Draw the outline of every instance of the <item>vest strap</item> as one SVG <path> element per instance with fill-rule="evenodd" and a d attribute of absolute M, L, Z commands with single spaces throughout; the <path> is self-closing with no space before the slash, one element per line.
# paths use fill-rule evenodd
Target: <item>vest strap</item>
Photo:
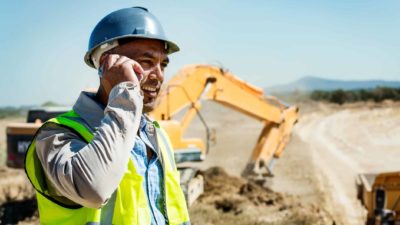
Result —
<path fill-rule="evenodd" d="M 172 150 L 170 145 L 165 135 L 164 131 L 163 131 L 159 128 L 157 128 L 157 134 L 160 138 L 162 141 L 164 146 L 165 146 L 167 154 L 168 160 L 169 158 L 169 163 L 170 167 L 172 170 L 176 170 L 176 167 L 173 154 L 173 150 Z M 162 153 L 164 153 L 163 151 Z"/>

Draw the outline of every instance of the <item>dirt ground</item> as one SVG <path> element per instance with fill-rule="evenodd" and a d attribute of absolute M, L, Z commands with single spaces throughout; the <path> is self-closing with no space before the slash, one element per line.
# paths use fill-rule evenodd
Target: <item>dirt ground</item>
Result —
<path fill-rule="evenodd" d="M 190 209 L 193 224 L 207 224 L 212 225 L 227 224 L 242 224 L 246 225 L 265 224 L 334 224 L 335 222 L 329 211 L 320 206 L 324 199 L 323 194 L 318 185 L 319 181 L 316 177 L 314 163 L 310 162 L 310 152 L 301 150 L 309 148 L 295 133 L 282 158 L 276 161 L 274 169 L 274 177 L 268 180 L 266 188 L 258 188 L 252 192 L 252 196 L 258 196 L 262 199 L 267 199 L 262 203 L 249 199 L 249 195 L 241 191 L 247 186 L 255 186 L 250 181 L 239 178 L 241 173 L 247 162 L 255 145 L 263 124 L 258 121 L 226 108 L 213 103 L 206 103 L 202 109 L 204 120 L 209 121 L 208 126 L 216 130 L 216 144 L 212 147 L 205 161 L 197 166 L 206 171 L 206 191 L 200 199 Z M 194 121 L 194 125 L 188 132 L 188 136 L 200 136 L 200 132 L 204 132 L 199 121 Z M 213 171 L 219 171 L 222 166 L 228 175 L 223 174 L 217 179 L 225 181 L 218 184 L 209 178 Z M 220 210 L 221 201 L 226 204 L 233 205 L 231 210 Z M 240 179 L 240 182 L 231 182 L 233 178 Z"/>
<path fill-rule="evenodd" d="M 363 224 L 365 220 L 365 211 L 356 199 L 355 176 L 360 173 L 373 173 L 391 171 L 400 171 L 398 160 L 400 156 L 400 104 L 388 101 L 381 104 L 370 103 L 366 104 L 351 104 L 341 107 L 330 105 L 319 104 L 317 109 L 304 114 L 301 121 L 295 129 L 295 133 L 303 143 L 308 146 L 301 151 L 307 151 L 316 169 L 315 174 L 320 191 L 323 195 L 324 200 L 321 206 L 331 213 L 337 224 Z"/>
<path fill-rule="evenodd" d="M 290 203 L 294 205 L 300 203 L 304 208 L 315 207 L 326 217 L 318 221 L 323 224 L 329 224 L 358 225 L 365 224 L 366 212 L 356 197 L 355 175 L 361 173 L 369 173 L 400 170 L 398 159 L 400 155 L 400 103 L 394 103 L 389 101 L 382 103 L 365 103 L 347 104 L 343 106 L 319 103 L 309 103 L 301 104 L 301 117 L 293 132 L 292 138 L 283 155 L 275 164 L 274 171 L 275 177 L 268 182 L 268 187 L 273 191 L 282 195 L 284 199 L 296 198 Z M 206 161 L 199 167 L 204 169 L 213 166 L 222 166 L 228 173 L 238 176 L 249 157 L 261 128 L 259 122 L 228 109 L 215 106 L 215 104 L 209 104 L 204 107 L 204 117 L 211 122 L 209 126 L 217 130 L 217 143 L 212 149 Z M 304 214 L 294 211 L 290 212 L 303 221 L 302 223 L 289 220 L 276 220 L 274 224 L 319 224 L 313 221 L 317 213 L 308 210 Z M 277 214 L 265 209 L 261 213 L 250 218 L 261 218 L 270 217 L 274 218 Z M 209 219 L 208 224 L 222 224 L 224 219 L 219 220 Z M 249 220 L 249 224 L 261 224 L 258 220 Z M 192 215 L 198 213 L 192 209 Z M 199 209 L 199 218 L 203 213 Z M 192 131 L 194 136 L 198 130 Z M 210 212 L 206 218 L 212 217 Z M 214 214 L 219 217 L 222 214 Z M 232 224 L 243 224 L 240 222 Z"/>
<path fill-rule="evenodd" d="M 400 155 L 400 103 L 385 102 L 381 104 L 363 103 L 340 106 L 317 103 L 301 104 L 301 117 L 293 132 L 292 138 L 283 155 L 276 163 L 273 171 L 275 176 L 268 182 L 265 188 L 239 177 L 250 155 L 262 126 L 260 122 L 214 103 L 208 103 L 203 106 L 202 113 L 209 127 L 216 130 L 216 143 L 211 148 L 206 161 L 196 165 L 201 169 L 206 181 L 205 192 L 190 208 L 192 223 L 198 225 L 241 224 L 245 225 L 296 224 L 329 224 L 358 225 L 365 224 L 365 211 L 357 200 L 354 178 L 357 173 L 400 170 L 398 159 Z M 38 224 L 33 193 L 22 171 L 7 169 L 3 167 L 0 171 L 0 224 Z M 186 136 L 191 137 L 204 137 L 204 129 L 199 121 L 195 119 Z M 4 134 L 0 136 L 0 151 L 4 145 Z M 0 130 L 4 131 L 5 122 L 0 120 Z"/>

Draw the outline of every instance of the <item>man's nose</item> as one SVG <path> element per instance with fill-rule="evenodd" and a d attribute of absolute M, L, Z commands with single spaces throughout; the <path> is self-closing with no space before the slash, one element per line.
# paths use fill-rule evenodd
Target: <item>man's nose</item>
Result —
<path fill-rule="evenodd" d="M 161 70 L 161 65 L 159 64 L 157 64 L 152 70 L 150 74 L 149 75 L 149 79 L 157 79 L 161 81 L 163 81 L 164 75 L 162 68 Z"/>

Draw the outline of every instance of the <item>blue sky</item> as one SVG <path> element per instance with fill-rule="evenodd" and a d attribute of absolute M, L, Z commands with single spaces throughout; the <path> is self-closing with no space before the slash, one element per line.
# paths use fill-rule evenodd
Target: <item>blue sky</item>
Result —
<path fill-rule="evenodd" d="M 260 0 L 246 1 L 209 0 L 199 1 L 130 1 L 121 0 L 111 1 L 78 0 L 62 1 L 10 1 L 0 2 L 0 48 L 2 52 L 0 56 L 0 106 L 37 105 L 49 100 L 65 104 L 72 104 L 82 89 L 99 86 L 96 72 L 84 64 L 83 57 L 87 49 L 87 42 L 93 28 L 100 19 L 110 12 L 121 8 L 133 6 L 144 6 L 157 16 L 163 25 L 168 37 L 180 45 L 182 51 L 171 56 L 171 62 L 166 72 L 167 79 L 185 65 L 197 63 L 206 63 L 224 66 L 242 79 L 261 87 L 289 82 L 308 75 L 345 80 L 375 79 L 400 80 L 400 1 L 339 0 L 301 1 L 265 1 Z"/>

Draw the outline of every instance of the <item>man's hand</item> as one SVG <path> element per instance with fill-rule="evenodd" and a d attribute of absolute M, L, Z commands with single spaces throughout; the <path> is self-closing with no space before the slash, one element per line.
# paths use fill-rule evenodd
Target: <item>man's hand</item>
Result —
<path fill-rule="evenodd" d="M 140 86 L 140 81 L 142 80 L 144 71 L 139 63 L 127 57 L 115 54 L 109 54 L 107 55 L 103 55 L 100 60 L 100 69 L 99 74 L 100 72 L 101 77 L 100 81 L 105 90 L 107 97 L 114 86 L 122 82 L 129 81 L 133 82 L 135 85 Z"/>

